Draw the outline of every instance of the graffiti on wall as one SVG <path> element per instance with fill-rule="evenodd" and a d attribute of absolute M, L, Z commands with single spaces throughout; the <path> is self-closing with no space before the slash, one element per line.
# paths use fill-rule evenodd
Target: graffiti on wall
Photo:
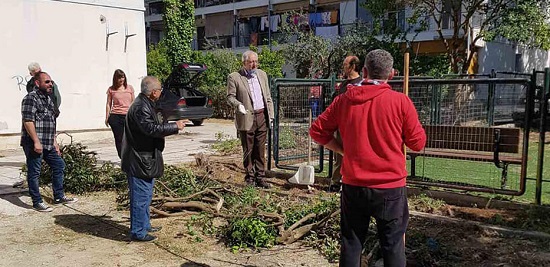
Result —
<path fill-rule="evenodd" d="M 19 91 L 22 91 L 26 93 L 26 86 L 31 77 L 29 76 L 23 77 L 25 76 L 19 75 L 15 75 L 10 78 L 16 82 L 16 85 Z"/>

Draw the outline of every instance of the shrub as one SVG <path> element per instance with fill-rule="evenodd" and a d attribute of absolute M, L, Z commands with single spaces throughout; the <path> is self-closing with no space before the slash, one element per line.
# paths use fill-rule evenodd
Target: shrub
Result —
<path fill-rule="evenodd" d="M 171 64 L 170 64 L 168 56 L 168 51 L 164 43 L 160 42 L 155 46 L 151 45 L 148 53 L 147 54 L 147 75 L 155 76 L 162 82 L 168 77 L 172 70 Z"/>
<path fill-rule="evenodd" d="M 65 162 L 64 181 L 64 189 L 65 191 L 77 194 L 121 187 L 126 185 L 126 175 L 120 169 L 115 167 L 111 164 L 104 164 L 101 168 L 97 168 L 97 162 L 96 153 L 92 151 L 86 151 L 87 147 L 79 143 L 73 143 L 61 146 L 62 158 Z M 52 182 L 51 177 L 52 175 L 51 170 L 47 164 L 43 162 L 41 167 L 41 171 L 38 182 L 42 185 L 48 184 Z M 25 165 L 22 170 L 25 174 L 27 170 Z"/>
<path fill-rule="evenodd" d="M 269 225 L 258 217 L 249 217 L 247 218 L 236 218 L 229 222 L 225 236 L 226 236 L 228 244 L 229 244 L 234 252 L 242 248 L 253 247 L 253 248 L 266 247 L 270 247 L 274 245 L 277 236 L 275 228 Z"/>

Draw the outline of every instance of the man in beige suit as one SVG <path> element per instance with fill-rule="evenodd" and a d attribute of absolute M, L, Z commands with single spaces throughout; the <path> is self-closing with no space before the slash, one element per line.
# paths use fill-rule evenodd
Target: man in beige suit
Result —
<path fill-rule="evenodd" d="M 267 74 L 263 71 L 258 69 L 258 55 L 252 51 L 246 51 L 242 56 L 243 67 L 240 71 L 229 74 L 227 81 L 228 101 L 236 109 L 235 122 L 236 126 L 241 142 L 243 149 L 243 164 L 246 172 L 245 181 L 248 185 L 252 185 L 264 188 L 269 188 L 272 186 L 265 181 L 265 146 L 268 127 L 271 127 L 271 123 L 274 115 L 273 105 L 269 87 Z"/>

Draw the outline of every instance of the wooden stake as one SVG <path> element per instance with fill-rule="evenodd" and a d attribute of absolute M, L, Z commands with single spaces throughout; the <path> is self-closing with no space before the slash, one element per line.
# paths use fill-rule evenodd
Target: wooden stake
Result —
<path fill-rule="evenodd" d="M 408 96 L 409 94 L 409 56 L 408 47 L 407 50 L 404 55 L 404 79 L 403 90 L 404 94 Z M 406 160 L 407 152 L 406 145 L 404 145 L 404 152 L 405 162 Z M 406 233 L 404 233 L 403 238 L 403 245 L 404 247 L 406 243 L 405 240 Z"/>
<path fill-rule="evenodd" d="M 403 89 L 403 93 L 408 96 L 409 94 L 409 53 L 407 50 L 404 55 L 404 72 Z M 406 159 L 407 152 L 406 147 L 404 144 L 404 155 Z"/>

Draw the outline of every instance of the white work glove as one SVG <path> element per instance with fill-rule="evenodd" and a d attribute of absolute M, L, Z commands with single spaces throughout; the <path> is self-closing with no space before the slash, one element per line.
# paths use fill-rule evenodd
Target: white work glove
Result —
<path fill-rule="evenodd" d="M 247 112 L 244 106 L 245 105 L 240 104 L 238 107 L 238 112 L 244 115 L 248 113 Z"/>

